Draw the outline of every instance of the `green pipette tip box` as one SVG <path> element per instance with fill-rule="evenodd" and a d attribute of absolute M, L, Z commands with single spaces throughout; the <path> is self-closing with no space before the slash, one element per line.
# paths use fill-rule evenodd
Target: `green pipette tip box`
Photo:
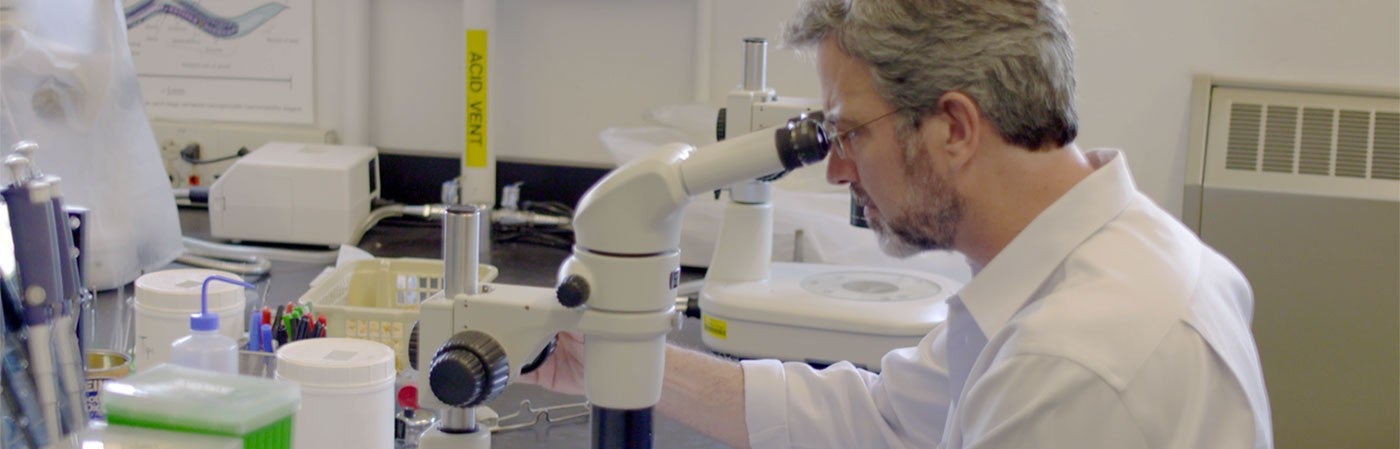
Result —
<path fill-rule="evenodd" d="M 202 434 L 242 437 L 245 449 L 290 449 L 292 445 L 292 422 L 300 401 L 300 388 L 294 383 L 256 377 L 233 375 L 164 364 L 125 378 L 110 381 L 103 386 L 102 403 L 109 424 L 152 428 Z"/>

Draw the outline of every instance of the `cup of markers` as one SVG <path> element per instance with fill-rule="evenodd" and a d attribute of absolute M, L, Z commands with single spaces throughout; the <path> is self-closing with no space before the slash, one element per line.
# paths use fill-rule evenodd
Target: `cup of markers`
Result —
<path fill-rule="evenodd" d="M 250 313 L 247 345 L 240 355 L 240 374 L 272 378 L 277 364 L 274 355 L 277 348 L 294 341 L 326 337 L 328 320 L 325 314 L 316 314 L 310 305 L 289 304 L 273 308 L 264 307 Z"/>

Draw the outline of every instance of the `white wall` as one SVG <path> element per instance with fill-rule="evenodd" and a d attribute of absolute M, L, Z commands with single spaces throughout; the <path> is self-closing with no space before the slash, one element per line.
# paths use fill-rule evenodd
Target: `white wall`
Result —
<path fill-rule="evenodd" d="M 1194 73 L 1273 80 L 1400 88 L 1400 3 L 1393 0 L 1180 0 L 1168 2 L 1105 0 L 1066 0 L 1078 49 L 1080 144 L 1084 148 L 1111 146 L 1125 149 L 1141 188 L 1171 211 L 1180 210 L 1191 77 Z M 741 63 L 740 37 L 764 35 L 776 43 L 780 24 L 799 0 L 502 0 L 499 5 L 497 150 L 503 158 L 595 165 L 611 163 L 596 134 L 605 127 L 643 124 L 642 115 L 652 107 L 689 102 L 696 96 L 696 35 L 708 35 L 708 94 L 716 106 L 726 90 L 738 83 Z M 462 107 L 460 6 L 447 0 L 375 0 L 372 143 L 391 151 L 455 155 L 460 152 Z M 769 82 L 783 95 L 816 96 L 820 93 L 809 63 L 776 48 L 770 53 Z M 697 11 L 711 11 L 712 30 L 696 30 Z"/>
<path fill-rule="evenodd" d="M 495 43 L 492 107 L 496 108 L 493 140 L 499 156 L 515 159 L 611 166 L 612 162 L 596 135 L 609 126 L 643 124 L 643 113 L 652 107 L 689 101 L 693 83 L 694 1 L 688 0 L 500 0 Z M 405 152 L 459 156 L 462 148 L 462 63 L 464 48 L 460 2 L 439 0 L 377 0 L 373 6 L 374 24 L 371 139 L 378 147 Z"/>
<path fill-rule="evenodd" d="M 1169 210 L 1180 214 L 1187 142 L 1191 75 L 1198 73 L 1244 78 L 1379 87 L 1400 88 L 1400 2 L 1393 0 L 1344 0 L 1325 2 L 1308 0 L 1180 0 L 1164 2 L 1107 0 L 1066 0 L 1077 48 L 1078 102 L 1080 114 L 1080 147 L 1120 147 L 1126 152 L 1140 188 Z"/>

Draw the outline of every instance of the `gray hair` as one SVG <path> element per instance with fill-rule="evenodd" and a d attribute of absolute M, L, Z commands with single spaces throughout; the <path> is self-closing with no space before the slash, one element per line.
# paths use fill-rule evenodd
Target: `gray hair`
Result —
<path fill-rule="evenodd" d="M 948 91 L 960 91 L 973 98 L 1004 140 L 1035 151 L 1051 143 L 1062 147 L 1073 141 L 1077 133 L 1077 116 L 1074 103 L 1074 56 L 1065 10 L 1058 0 L 808 0 L 785 26 L 784 41 L 789 48 L 812 49 L 833 33 L 843 51 L 870 64 L 876 89 L 889 103 L 904 111 L 905 126 L 917 128 L 920 117 L 936 111 L 939 99 Z"/>

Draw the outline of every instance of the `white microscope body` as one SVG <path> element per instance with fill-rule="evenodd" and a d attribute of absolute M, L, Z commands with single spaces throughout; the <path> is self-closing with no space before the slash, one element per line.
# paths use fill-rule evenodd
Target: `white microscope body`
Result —
<path fill-rule="evenodd" d="M 593 408 L 593 447 L 651 448 L 652 442 L 651 408 L 661 399 L 665 337 L 678 319 L 674 307 L 679 277 L 680 211 L 692 198 L 734 183 L 797 168 L 822 160 L 829 149 L 818 115 L 791 119 L 786 124 L 700 148 L 682 144 L 671 144 L 615 170 L 585 193 L 573 220 L 576 242 L 572 255 L 560 268 L 558 286 L 555 290 L 505 285 L 478 285 L 475 278 L 477 258 L 473 241 L 480 212 L 469 206 L 451 206 L 445 219 L 444 241 L 447 285 L 443 295 L 423 303 L 420 310 L 418 366 L 426 372 L 431 388 L 420 389 L 420 405 L 446 411 L 438 426 L 425 435 L 420 444 L 424 449 L 489 447 L 489 431 L 477 427 L 473 413 L 468 410 L 494 398 L 528 366 L 537 362 L 558 331 L 579 330 L 585 337 L 585 392 Z"/>

